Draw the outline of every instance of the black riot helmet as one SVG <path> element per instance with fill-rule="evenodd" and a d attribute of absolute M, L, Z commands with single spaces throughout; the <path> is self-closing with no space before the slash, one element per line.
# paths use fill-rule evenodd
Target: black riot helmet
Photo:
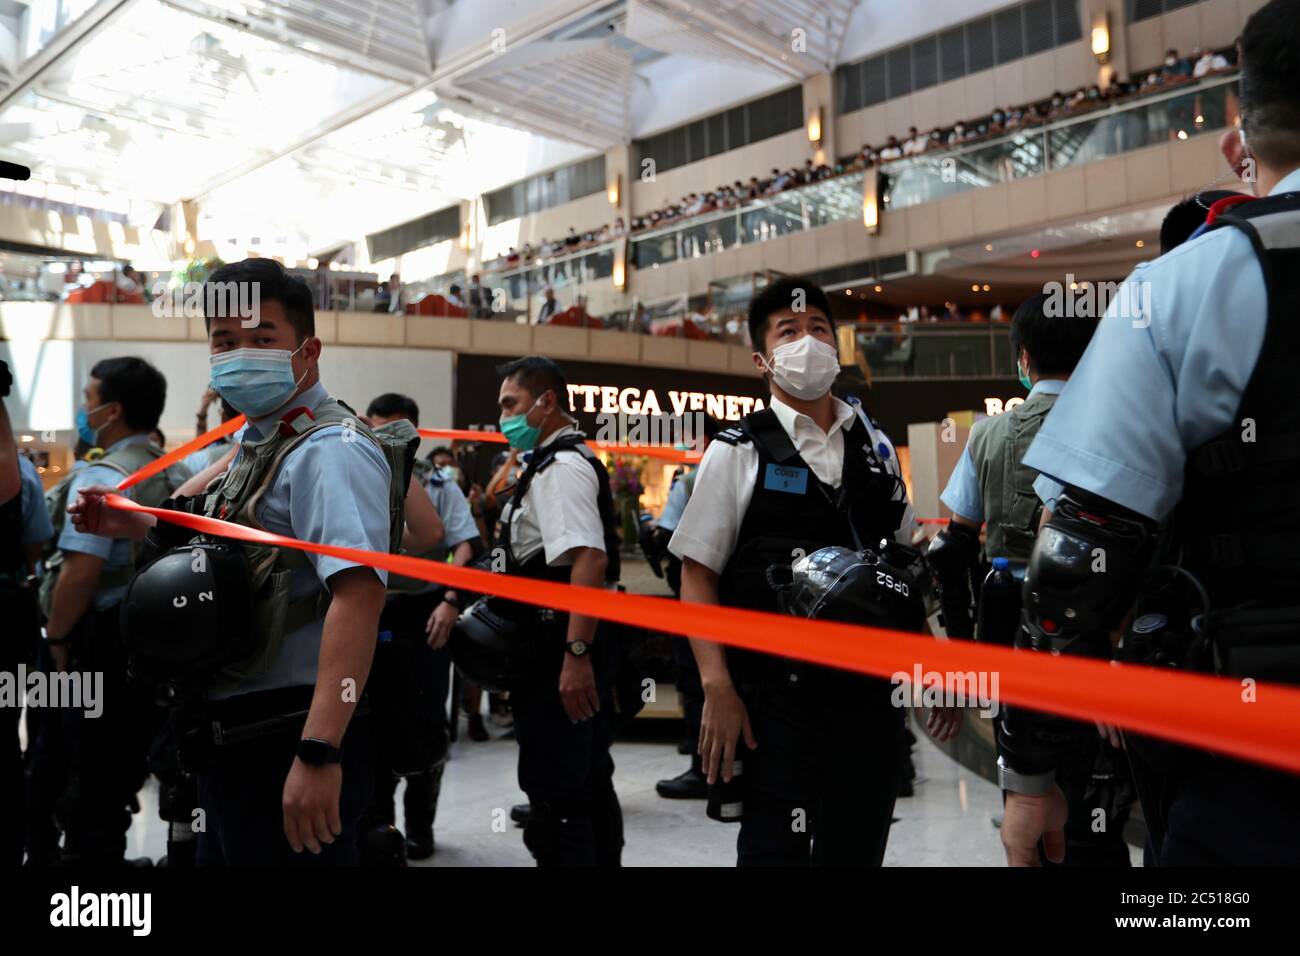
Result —
<path fill-rule="evenodd" d="M 780 605 L 788 613 L 798 616 L 861 625 L 921 632 L 926 617 L 925 596 L 931 582 L 922 554 L 915 549 L 883 539 L 878 548 L 858 551 L 836 546 L 821 549 L 796 560 L 789 570 L 790 583 L 782 588 Z"/>
<path fill-rule="evenodd" d="M 121 606 L 121 626 L 127 650 L 131 677 L 158 688 L 160 703 L 167 703 L 179 691 L 197 686 L 221 664 L 242 658 L 252 652 L 255 626 L 248 561 L 242 549 L 234 543 L 200 540 L 172 549 L 143 568 L 131 581 Z"/>
<path fill-rule="evenodd" d="M 449 644 L 453 661 L 464 678 L 489 692 L 500 693 L 514 689 L 534 671 L 537 659 L 532 623 L 537 612 L 530 607 L 493 596 L 486 596 L 476 601 L 462 613 L 453 628 Z"/>

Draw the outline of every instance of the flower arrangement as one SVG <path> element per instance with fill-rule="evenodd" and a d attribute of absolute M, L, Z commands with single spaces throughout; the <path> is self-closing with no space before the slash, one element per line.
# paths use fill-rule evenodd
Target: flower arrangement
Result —
<path fill-rule="evenodd" d="M 640 479 L 639 468 L 633 463 L 625 459 L 616 459 L 611 470 L 611 492 L 617 497 L 625 497 L 638 500 L 645 490 Z"/>

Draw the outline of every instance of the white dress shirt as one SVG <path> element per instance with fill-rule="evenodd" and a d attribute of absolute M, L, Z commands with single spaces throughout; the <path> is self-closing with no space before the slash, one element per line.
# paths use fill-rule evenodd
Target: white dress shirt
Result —
<path fill-rule="evenodd" d="M 680 559 L 690 558 L 720 574 L 734 551 L 743 519 L 752 499 L 759 466 L 759 452 L 751 442 L 734 446 L 722 441 L 712 441 L 702 459 L 692 492 L 668 547 Z M 834 398 L 834 420 L 829 431 L 825 433 L 812 419 L 773 397 L 769 405 L 799 454 L 820 481 L 836 489 L 841 483 L 844 459 L 844 430 L 868 426 L 872 446 L 891 471 L 901 477 L 896 451 L 887 436 L 845 402 Z M 909 502 L 895 538 L 901 543 L 911 544 L 914 516 Z M 907 492 L 900 490 L 904 502 Z"/>
<path fill-rule="evenodd" d="M 501 521 L 510 528 L 511 549 L 517 561 L 526 562 L 542 549 L 549 566 L 568 566 L 573 564 L 572 549 L 584 546 L 605 551 L 604 530 L 598 506 L 599 483 L 593 468 L 580 452 L 558 454 L 551 464 L 533 476 L 530 486 L 517 507 L 512 502 L 506 505 Z M 524 456 L 524 462 L 560 437 L 578 431 L 569 424 L 557 430 L 533 451 Z"/>

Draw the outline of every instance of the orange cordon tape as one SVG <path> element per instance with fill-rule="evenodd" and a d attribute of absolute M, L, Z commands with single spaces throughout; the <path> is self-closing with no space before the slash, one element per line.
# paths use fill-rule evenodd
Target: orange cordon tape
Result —
<path fill-rule="evenodd" d="M 120 490 L 124 490 L 162 471 L 189 455 L 206 447 L 221 438 L 233 433 L 243 426 L 245 419 L 244 415 L 239 415 L 157 459 L 121 481 L 117 486 Z"/>
<path fill-rule="evenodd" d="M 589 440 L 586 444 L 594 450 L 623 455 L 636 455 L 663 459 L 680 463 L 698 463 L 702 456 L 669 446 L 650 445 L 642 446 L 614 445 Z M 507 440 L 503 433 L 498 432 L 457 429 L 428 429 L 420 428 L 418 433 L 423 437 L 432 439 L 498 443 L 504 444 Z"/>
<path fill-rule="evenodd" d="M 772 614 L 587 588 L 468 569 L 423 559 L 301 541 L 236 524 L 162 509 L 147 508 L 113 493 L 104 499 L 110 507 L 146 513 L 204 534 L 328 555 L 430 582 L 626 624 L 682 635 L 883 677 L 921 671 L 924 684 L 933 676 L 950 691 L 972 686 L 965 675 L 997 674 L 999 700 L 1083 720 L 1094 720 L 1300 773 L 1300 690 L 1280 685 L 1257 684 L 1248 696 L 1240 682 L 1232 679 L 1020 650 L 875 628 L 801 619 Z M 133 484 L 134 474 L 119 485 Z"/>

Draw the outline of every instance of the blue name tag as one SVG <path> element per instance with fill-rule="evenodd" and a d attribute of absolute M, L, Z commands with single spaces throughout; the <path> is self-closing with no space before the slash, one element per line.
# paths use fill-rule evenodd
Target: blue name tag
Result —
<path fill-rule="evenodd" d="M 771 463 L 766 466 L 764 485 L 764 489 L 797 494 L 806 494 L 808 478 L 808 469 L 804 468 L 783 466 Z"/>

